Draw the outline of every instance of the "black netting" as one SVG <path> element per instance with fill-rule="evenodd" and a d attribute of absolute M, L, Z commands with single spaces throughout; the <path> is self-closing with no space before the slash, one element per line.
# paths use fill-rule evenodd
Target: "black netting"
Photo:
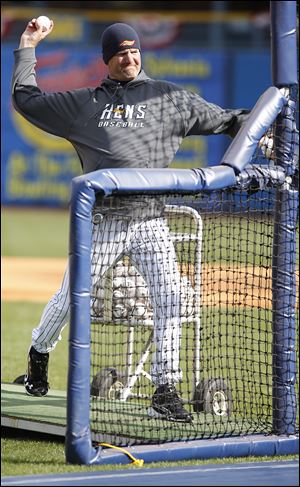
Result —
<path fill-rule="evenodd" d="M 280 116 L 255 154 L 252 163 L 261 166 L 259 170 L 240 179 L 236 187 L 202 194 L 126 195 L 99 198 L 93 212 L 91 331 L 91 389 L 90 410 L 92 438 L 96 442 L 107 441 L 121 445 L 163 442 L 261 433 L 268 435 L 274 432 L 274 408 L 284 406 L 274 398 L 274 375 L 278 366 L 274 328 L 274 286 L 281 286 L 274 273 L 274 254 L 282 222 L 277 202 L 283 191 L 293 191 L 297 180 L 296 161 L 291 161 L 292 170 L 283 178 L 284 165 L 278 165 L 281 147 L 280 132 L 290 131 L 289 150 L 294 156 L 297 132 L 294 123 L 288 124 L 286 119 L 297 120 L 294 103 Z M 285 304 L 290 301 L 291 319 L 284 323 L 290 344 L 295 336 L 295 311 L 297 327 L 298 289 L 292 288 L 286 293 Z M 289 274 L 294 265 L 296 248 L 289 242 L 286 247 L 280 242 L 280 253 L 285 252 L 286 269 Z M 296 354 L 292 353 L 283 366 L 296 370 Z M 290 413 L 281 412 L 282 421 L 299 423 Z M 294 401 L 299 390 L 296 382 Z"/>

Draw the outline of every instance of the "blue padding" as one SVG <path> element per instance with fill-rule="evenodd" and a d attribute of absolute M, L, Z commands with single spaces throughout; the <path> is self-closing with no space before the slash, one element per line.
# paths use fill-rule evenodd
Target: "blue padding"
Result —
<path fill-rule="evenodd" d="M 69 256 L 70 282 L 71 324 L 69 334 L 69 365 L 68 378 L 67 401 L 66 459 L 70 463 L 89 464 L 98 458 L 99 452 L 92 447 L 89 426 L 89 408 L 90 386 L 89 382 L 90 372 L 90 289 L 91 285 L 90 266 L 90 253 L 92 234 L 90 213 L 95 200 L 95 192 L 88 183 L 82 181 L 73 185 L 73 195 L 71 203 Z"/>
<path fill-rule="evenodd" d="M 222 158 L 221 164 L 225 164 L 234 169 L 236 173 L 240 173 L 250 161 L 257 147 L 259 141 L 281 111 L 287 100 L 276 87 L 271 87 L 263 93 L 252 110 L 247 121 L 245 123 L 241 128 Z"/>
<path fill-rule="evenodd" d="M 296 125 L 295 114 L 297 111 L 296 100 L 289 99 L 287 104 L 282 111 L 278 118 L 275 129 L 275 157 L 278 165 L 284 168 L 287 177 L 288 176 L 292 175 L 297 171 L 299 163 L 299 132 Z"/>
<path fill-rule="evenodd" d="M 271 42 L 272 64 L 272 79 L 275 86 L 286 86 L 296 84 L 298 84 L 297 67 L 297 36 L 296 32 L 297 14 L 297 1 L 270 1 L 271 13 Z"/>
<path fill-rule="evenodd" d="M 295 349 L 296 339 L 296 318 L 295 314 L 296 306 L 296 268 L 297 230 L 299 199 L 298 191 L 285 189 L 277 192 L 277 197 L 275 213 L 272 272 L 273 306 L 273 332 L 274 336 L 272 352 L 273 362 L 273 389 L 272 393 L 273 401 L 273 431 L 277 434 L 294 434 L 297 426 L 296 363 L 297 358 Z"/>
<path fill-rule="evenodd" d="M 236 181 L 235 174 L 232 168 L 224 166 L 213 166 L 213 167 L 197 169 L 140 169 L 126 168 L 95 171 L 75 178 L 72 181 L 73 188 L 72 199 L 74 198 L 73 194 L 78 191 L 78 187 L 82 186 L 89 186 L 94 192 L 101 192 L 105 197 L 113 194 L 128 193 L 154 192 L 159 193 L 197 193 L 204 190 L 209 191 L 225 188 L 234 185 Z"/>
<path fill-rule="evenodd" d="M 207 440 L 197 440 L 184 442 L 170 443 L 162 445 L 144 446 L 131 447 L 125 449 L 136 458 L 143 459 L 145 463 L 167 461 L 180 461 L 196 459 L 225 458 L 229 458 L 253 456 L 269 456 L 295 454 L 299 453 L 299 437 L 293 437 L 281 436 L 275 437 L 256 436 L 250 437 Z M 103 449 L 102 456 L 98 458 L 97 464 L 128 464 L 130 461 L 125 454 L 115 454 L 113 450 Z"/>

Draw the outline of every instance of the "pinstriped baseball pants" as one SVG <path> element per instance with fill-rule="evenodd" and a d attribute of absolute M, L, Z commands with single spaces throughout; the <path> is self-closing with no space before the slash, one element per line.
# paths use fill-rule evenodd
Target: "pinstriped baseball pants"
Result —
<path fill-rule="evenodd" d="M 142 220 L 138 218 L 96 215 L 101 219 L 93 224 L 91 267 L 91 294 L 108 268 L 125 255 L 129 256 L 132 263 L 143 277 L 147 285 L 150 299 L 153 307 L 154 336 L 155 350 L 153 354 L 151 374 L 153 382 L 156 386 L 167 383 L 175 383 L 182 378 L 179 366 L 179 357 L 181 330 L 180 311 L 180 276 L 177 264 L 175 250 L 164 218 L 155 218 Z M 32 344 L 37 351 L 44 353 L 52 351 L 61 337 L 61 333 L 69 320 L 70 303 L 69 296 L 69 271 L 67 267 L 61 288 L 50 300 L 44 309 L 39 326 L 32 331 Z"/>

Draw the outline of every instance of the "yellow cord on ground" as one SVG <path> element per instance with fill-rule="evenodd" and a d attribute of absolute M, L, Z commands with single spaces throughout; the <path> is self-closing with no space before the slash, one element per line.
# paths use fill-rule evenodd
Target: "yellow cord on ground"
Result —
<path fill-rule="evenodd" d="M 135 458 L 133 455 L 123 448 L 119 447 L 106 443 L 99 443 L 100 446 L 103 446 L 115 449 L 120 451 L 127 455 L 132 461 L 131 463 L 136 466 L 141 467 L 144 465 L 144 460 Z"/>

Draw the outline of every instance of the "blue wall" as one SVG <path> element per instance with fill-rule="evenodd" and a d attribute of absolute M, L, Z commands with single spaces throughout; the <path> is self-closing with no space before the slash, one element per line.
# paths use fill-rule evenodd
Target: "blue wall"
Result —
<path fill-rule="evenodd" d="M 236 53 L 234 56 L 234 62 L 232 68 L 232 100 L 234 107 L 239 107 L 243 106 L 247 108 L 251 109 L 261 94 L 272 84 L 271 77 L 271 57 L 269 51 L 258 52 L 248 51 L 242 51 Z"/>

